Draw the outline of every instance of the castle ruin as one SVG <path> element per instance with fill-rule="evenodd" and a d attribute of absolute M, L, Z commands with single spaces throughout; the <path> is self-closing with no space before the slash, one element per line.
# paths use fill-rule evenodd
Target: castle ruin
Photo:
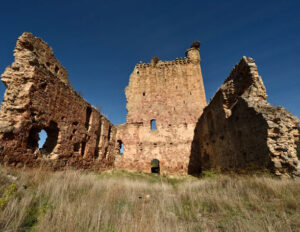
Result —
<path fill-rule="evenodd" d="M 54 170 L 70 167 L 101 170 L 115 168 L 151 172 L 151 160 L 160 160 L 160 171 L 164 173 L 187 173 L 196 175 L 207 169 L 219 169 L 224 171 L 253 170 L 269 169 L 279 176 L 300 176 L 300 165 L 296 154 L 299 120 L 282 107 L 274 107 L 267 103 L 265 88 L 253 59 L 243 57 L 207 106 L 200 62 L 199 42 L 195 42 L 186 52 L 186 58 L 172 61 L 162 61 L 154 57 L 149 64 L 141 63 L 136 65 L 130 77 L 129 84 L 125 89 L 128 113 L 126 123 L 119 125 L 114 125 L 95 108 L 83 99 L 69 84 L 67 72 L 54 56 L 51 48 L 45 42 L 29 33 L 24 33 L 19 38 L 14 52 L 15 62 L 2 73 L 2 81 L 7 87 L 1 107 L 0 116 L 0 163 L 10 166 L 23 167 L 34 167 L 43 166 Z M 42 129 L 47 132 L 47 140 L 42 148 L 38 148 L 39 133 Z"/>

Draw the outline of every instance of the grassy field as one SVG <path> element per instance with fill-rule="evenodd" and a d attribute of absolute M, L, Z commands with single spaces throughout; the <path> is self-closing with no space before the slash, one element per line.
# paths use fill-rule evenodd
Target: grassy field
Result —
<path fill-rule="evenodd" d="M 159 176 L 154 174 L 136 173 L 121 171 L 113 171 L 101 173 L 78 171 L 50 172 L 39 170 L 18 170 L 0 167 L 0 231 L 95 231 L 135 231 L 139 232 L 156 231 L 170 232 L 179 231 L 256 231 L 278 231 L 282 232 L 295 231 L 300 231 L 300 180 L 280 180 L 265 176 L 234 176 L 216 175 L 209 173 L 204 177 L 199 179 L 188 176 Z"/>

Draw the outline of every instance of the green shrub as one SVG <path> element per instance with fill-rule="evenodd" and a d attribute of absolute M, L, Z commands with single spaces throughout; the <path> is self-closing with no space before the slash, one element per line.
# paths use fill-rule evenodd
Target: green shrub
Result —
<path fill-rule="evenodd" d="M 8 186 L 4 192 L 2 197 L 0 199 L 0 209 L 12 198 L 14 194 L 17 190 L 17 186 L 16 184 L 12 184 Z"/>

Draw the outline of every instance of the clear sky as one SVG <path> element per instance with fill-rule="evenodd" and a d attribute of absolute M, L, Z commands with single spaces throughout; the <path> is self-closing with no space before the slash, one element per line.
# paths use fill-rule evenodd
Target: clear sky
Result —
<path fill-rule="evenodd" d="M 67 1 L 1 0 L 0 29 L 0 70 L 2 74 L 5 68 L 13 62 L 13 51 L 17 38 L 25 31 L 30 32 L 46 41 L 53 48 L 55 55 L 62 64 L 68 70 L 70 82 L 76 90 L 81 92 L 84 98 L 93 105 L 100 107 L 102 112 L 115 124 L 123 123 L 126 119 L 126 102 L 124 88 L 128 85 L 129 75 L 138 61 L 150 62 L 152 56 L 158 56 L 163 60 L 170 60 L 184 56 L 185 51 L 193 41 L 197 40 L 201 41 L 201 54 L 204 83 L 208 100 L 213 96 L 233 67 L 243 55 L 253 57 L 258 65 L 258 70 L 266 86 L 271 104 L 283 106 L 300 118 L 300 0 L 271 0 L 248 1 L 236 0 L 208 0 L 204 1 L 174 0 L 146 1 L 140 0 L 112 1 L 79 1 L 75 0 Z M 5 88 L 1 82 L 0 89 L 1 101 Z"/>

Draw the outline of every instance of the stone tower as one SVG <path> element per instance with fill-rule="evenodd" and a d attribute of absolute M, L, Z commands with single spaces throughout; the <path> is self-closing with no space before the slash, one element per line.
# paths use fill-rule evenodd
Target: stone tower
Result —
<path fill-rule="evenodd" d="M 158 57 L 154 57 L 149 64 L 141 63 L 136 65 L 130 77 L 129 85 L 126 88 L 127 107 L 128 113 L 126 123 L 119 126 L 117 136 L 119 143 L 124 145 L 124 152 L 117 158 L 115 163 L 116 167 L 137 170 L 150 171 L 150 164 L 152 159 L 159 159 L 162 172 L 187 172 L 192 140 L 196 123 L 202 113 L 203 109 L 206 105 L 205 93 L 200 64 L 199 42 L 194 42 L 191 47 L 186 52 L 186 57 L 183 59 L 177 59 L 173 61 L 161 61 Z"/>

